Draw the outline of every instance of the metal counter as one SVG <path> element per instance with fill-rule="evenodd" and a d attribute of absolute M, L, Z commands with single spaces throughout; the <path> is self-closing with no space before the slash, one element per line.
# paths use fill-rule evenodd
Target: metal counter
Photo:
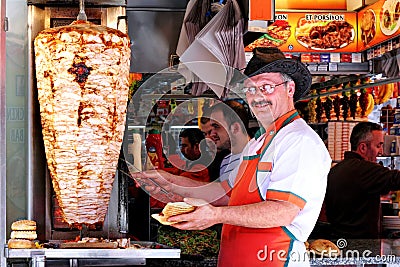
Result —
<path fill-rule="evenodd" d="M 47 261 L 53 259 L 69 259 L 69 266 L 73 267 L 89 265 L 92 266 L 110 266 L 108 262 L 112 262 L 115 267 L 116 262 L 120 262 L 119 266 L 128 265 L 146 265 L 146 259 L 153 258 L 162 258 L 167 259 L 180 258 L 180 249 L 171 248 L 161 245 L 161 248 L 146 248 L 156 244 L 153 242 L 142 242 L 134 242 L 131 244 L 139 244 L 145 248 L 112 249 L 11 249 L 5 248 L 5 256 L 8 260 L 19 259 L 28 259 L 32 262 L 30 266 L 35 267 L 45 267 Z"/>

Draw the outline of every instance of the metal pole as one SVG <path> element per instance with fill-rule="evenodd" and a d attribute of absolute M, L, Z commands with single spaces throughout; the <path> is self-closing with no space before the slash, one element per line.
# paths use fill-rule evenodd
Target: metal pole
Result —
<path fill-rule="evenodd" d="M 6 266 L 6 259 L 4 253 L 4 249 L 6 238 L 6 156 L 5 158 L 6 152 L 6 90 L 5 85 L 6 81 L 6 40 L 5 27 L 4 29 L 6 18 L 6 5 L 5 7 L 6 0 L 0 0 L 1 25 L 0 34 L 0 61 L 2 66 L 3 66 L 0 70 L 0 266 Z"/>
<path fill-rule="evenodd" d="M 77 20 L 87 21 L 87 17 L 84 10 L 84 0 L 80 0 L 80 9 L 79 13 L 77 17 Z"/>

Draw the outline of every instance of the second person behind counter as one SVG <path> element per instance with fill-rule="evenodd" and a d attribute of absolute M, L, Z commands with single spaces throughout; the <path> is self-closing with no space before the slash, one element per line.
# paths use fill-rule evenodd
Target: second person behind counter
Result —
<path fill-rule="evenodd" d="M 163 169 L 167 172 L 176 175 L 189 178 L 196 181 L 205 182 L 210 182 L 210 175 L 207 167 L 210 163 L 212 159 L 212 155 L 208 152 L 207 145 L 203 132 L 197 128 L 186 128 L 179 133 L 180 150 L 185 159 L 181 159 L 177 154 L 170 154 L 168 157 L 171 166 Z M 151 208 L 164 208 L 165 203 L 155 198 L 151 198 L 150 203 Z M 175 146 L 174 144 L 170 147 L 172 152 L 175 150 Z"/>
<path fill-rule="evenodd" d="M 328 176 L 327 190 L 325 198 L 326 210 L 326 215 L 334 238 L 358 239 L 362 238 L 373 239 L 381 237 L 380 222 L 380 196 L 389 193 L 389 191 L 400 189 L 400 172 L 397 170 L 391 170 L 377 163 L 377 157 L 383 154 L 384 132 L 380 125 L 372 122 L 360 122 L 353 128 L 350 139 L 351 151 L 346 151 L 344 155 L 344 159 L 331 169 Z"/>
<path fill-rule="evenodd" d="M 211 136 L 212 127 L 211 124 L 210 116 L 211 108 L 207 108 L 206 110 L 203 110 L 203 114 L 200 120 L 201 131 L 202 131 L 205 137 L 208 142 L 210 148 L 214 153 L 215 154 L 214 159 L 210 164 L 208 167 L 209 174 L 210 178 L 210 182 L 211 181 L 217 180 L 220 175 L 220 169 L 221 163 L 225 156 L 231 153 L 229 149 L 222 149 L 222 150 L 217 147 L 214 140 Z"/>
<path fill-rule="evenodd" d="M 211 112 L 211 130 L 210 135 L 219 150 L 228 150 L 231 152 L 223 158 L 220 167 L 220 174 L 218 180 L 221 182 L 228 179 L 231 172 L 239 165 L 241 153 L 250 140 L 248 133 L 249 118 L 248 113 L 243 105 L 234 100 L 230 100 L 218 103 L 213 106 Z"/>
<path fill-rule="evenodd" d="M 204 182 L 209 182 L 210 178 L 207 166 L 208 166 L 211 161 L 211 156 L 207 149 L 207 143 L 203 133 L 200 129 L 196 128 L 186 128 L 179 134 L 180 142 L 180 149 L 182 154 L 185 158 L 185 163 L 181 166 L 177 166 L 174 171 L 168 171 L 174 174 L 184 176 L 196 180 Z"/>

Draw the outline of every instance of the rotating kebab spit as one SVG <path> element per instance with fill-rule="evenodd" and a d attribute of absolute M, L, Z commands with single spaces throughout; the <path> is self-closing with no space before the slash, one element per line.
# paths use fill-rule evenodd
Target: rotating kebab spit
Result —
<path fill-rule="evenodd" d="M 86 20 L 83 1 L 81 0 L 78 18 L 70 25 L 46 29 L 38 34 L 34 42 L 37 86 L 43 137 L 47 163 L 53 187 L 61 212 L 62 219 L 72 227 L 77 227 L 103 224 L 106 215 L 121 148 L 124 133 L 129 86 L 130 46 L 129 37 L 121 31 L 104 26 L 96 25 Z"/>

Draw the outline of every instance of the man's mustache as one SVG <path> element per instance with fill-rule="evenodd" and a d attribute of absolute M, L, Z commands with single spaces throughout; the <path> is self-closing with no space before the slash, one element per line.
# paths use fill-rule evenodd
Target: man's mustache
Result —
<path fill-rule="evenodd" d="M 257 105 L 272 105 L 272 102 L 271 101 L 263 100 L 261 101 L 253 101 L 251 102 L 251 106 L 253 107 Z"/>

